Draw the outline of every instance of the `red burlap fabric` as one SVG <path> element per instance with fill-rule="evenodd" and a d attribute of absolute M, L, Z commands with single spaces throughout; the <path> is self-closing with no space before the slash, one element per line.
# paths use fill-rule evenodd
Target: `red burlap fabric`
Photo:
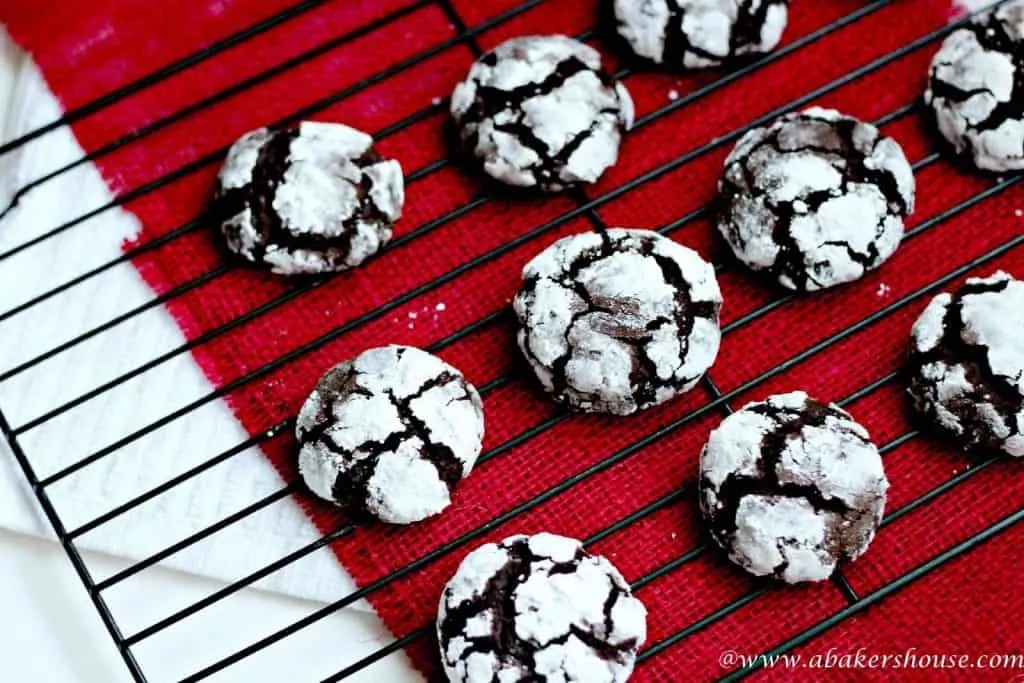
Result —
<path fill-rule="evenodd" d="M 575 416 L 483 463 L 457 491 L 453 506 L 439 518 L 404 529 L 372 525 L 334 543 L 338 558 L 362 586 L 379 579 L 581 473 L 564 491 L 369 597 L 390 628 L 399 637 L 432 621 L 442 583 L 467 551 L 482 541 L 544 530 L 586 538 L 694 479 L 700 445 L 721 416 L 712 410 L 603 471 L 587 469 L 711 400 L 701 388 L 679 400 L 627 420 Z M 575 201 L 558 197 L 532 201 L 489 201 L 195 349 L 195 358 L 215 385 L 222 386 L 575 208 Z M 0 16 L 34 56 L 68 111 L 287 7 L 293 0 L 195 1 L 172 11 L 163 3 L 117 0 L 67 1 L 5 0 Z M 723 391 L 731 391 L 1021 233 L 1024 196 L 1017 185 L 915 235 L 881 271 L 841 290 L 798 299 L 728 333 L 712 376 Z M 589 195 L 599 196 L 940 27 L 953 15 L 947 0 L 899 0 L 630 134 L 618 165 Z M 456 35 L 459 29 L 440 4 L 427 4 L 281 75 L 99 159 L 98 165 L 114 190 L 123 194 L 226 145 L 242 133 L 368 78 Z M 1024 650 L 1024 535 L 1014 529 L 803 647 L 804 653 L 857 649 L 979 653 Z M 329 366 L 369 346 L 391 342 L 427 346 L 508 305 L 523 262 L 558 237 L 591 227 L 583 215 L 516 246 L 229 393 L 227 400 L 253 435 L 294 414 L 318 376 Z M 90 150 L 406 5 L 410 0 L 341 0 L 328 3 L 80 121 L 73 127 L 84 147 Z M 1001 461 L 884 529 L 867 556 L 846 570 L 855 591 L 864 596 L 1024 506 L 1024 471 L 1021 464 Z M 726 647 L 750 654 L 774 646 L 847 605 L 833 584 L 772 591 L 644 662 L 636 681 L 689 681 L 721 676 L 718 655 Z M 776 391 L 800 388 L 835 401 L 900 368 L 910 324 L 928 299 L 920 296 L 735 399 L 734 406 Z M 556 414 L 518 365 L 507 317 L 447 345 L 441 354 L 480 386 L 511 372 L 513 379 L 486 397 L 487 450 L 500 445 Z M 444 98 L 474 57 L 464 42 L 360 90 L 312 116 L 378 131 Z M 639 590 L 650 611 L 650 641 L 657 642 L 746 594 L 752 582 L 711 552 L 677 568 Z M 603 205 L 596 212 L 610 225 L 659 228 L 710 201 L 727 143 Z M 632 581 L 686 553 L 702 542 L 693 496 L 685 498 L 601 540 L 594 549 L 611 557 Z M 188 338 L 196 338 L 291 290 L 294 283 L 241 267 L 169 303 Z M 934 42 L 815 100 L 872 121 L 916 100 Z M 890 510 L 897 510 L 965 469 L 970 461 L 943 443 L 916 437 L 885 455 L 892 486 Z M 145 226 L 138 243 L 145 243 L 197 218 L 208 200 L 217 166 L 213 162 L 127 204 Z M 225 260 L 214 229 L 192 230 L 135 261 L 154 291 L 162 293 L 222 265 Z M 475 179 L 448 165 L 411 184 L 399 238 L 465 205 L 480 189 Z M 549 0 L 477 36 L 484 49 L 512 35 L 534 32 L 580 33 L 594 24 L 595 0 Z M 942 160 L 921 170 L 914 227 L 963 202 L 994 182 Z M 439 110 L 378 143 L 410 173 L 446 156 Z M 850 406 L 881 444 L 909 431 L 901 387 L 891 382 Z M 711 71 L 683 77 L 642 73 L 626 79 L 641 117 L 723 76 Z M 863 0 L 794 3 L 786 44 L 865 7 Z M 721 276 L 729 324 L 779 296 L 732 268 Z M 918 112 L 886 125 L 916 161 L 936 148 Z M 461 22 L 473 27 L 516 5 L 520 0 L 453 0 Z M 716 259 L 723 256 L 703 218 L 672 233 L 674 238 Z M 943 678 L 1009 680 L 1013 673 L 887 671 L 874 677 L 913 680 Z M 295 479 L 294 442 L 287 433 L 266 444 L 265 452 L 287 480 Z M 1000 267 L 1024 276 L 1024 248 L 1017 247 L 975 269 L 982 275 Z M 326 532 L 345 523 L 331 507 L 304 496 L 309 515 Z M 433 641 L 422 638 L 410 651 L 418 666 L 438 678 Z M 825 673 L 775 671 L 770 675 L 811 679 Z M 862 678 L 872 673 L 831 671 L 829 678 Z"/>

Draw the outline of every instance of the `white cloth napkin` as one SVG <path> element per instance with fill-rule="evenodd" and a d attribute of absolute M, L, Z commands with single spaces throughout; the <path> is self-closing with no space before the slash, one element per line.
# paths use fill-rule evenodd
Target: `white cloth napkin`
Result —
<path fill-rule="evenodd" d="M 70 530 L 247 438 L 225 403 L 218 399 L 46 489 Z M 212 390 L 189 353 L 184 354 L 21 435 L 19 440 L 40 478 L 54 473 Z M 244 452 L 78 539 L 80 547 L 135 559 L 147 557 L 281 488 L 283 483 L 257 449 Z M 0 407 L 15 428 L 185 342 L 181 332 L 163 307 L 157 306 L 0 384 Z M 153 298 L 153 294 L 130 264 L 123 263 L 0 323 L 0 374 Z M 135 216 L 117 207 L 0 262 L 0 314 L 122 254 L 122 243 L 140 228 Z M 161 563 L 167 566 L 228 581 L 238 579 L 319 537 L 293 500 L 286 498 Z M 95 166 L 86 163 L 31 192 L 0 224 L 0 254 L 110 201 L 111 195 Z M 34 65 L 0 32 L 0 126 L 0 137 L 7 141 L 59 117 L 61 109 Z M 61 128 L 0 158 L 0 207 L 5 206 L 19 186 L 84 155 L 70 129 Z M 258 587 L 323 602 L 335 600 L 353 590 L 353 582 L 328 549 L 322 549 L 259 582 Z M 0 526 L 32 534 L 49 535 L 49 528 L 5 442 L 0 447 Z"/>

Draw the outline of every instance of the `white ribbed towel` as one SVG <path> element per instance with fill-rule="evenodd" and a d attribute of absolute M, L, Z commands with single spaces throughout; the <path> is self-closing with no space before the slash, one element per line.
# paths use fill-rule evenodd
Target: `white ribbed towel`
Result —
<path fill-rule="evenodd" d="M 47 489 L 67 527 L 75 528 L 243 440 L 247 436 L 223 401 L 216 400 Z M 213 390 L 189 353 L 182 353 L 152 370 L 18 437 L 38 474 L 43 478 Z M 136 559 L 144 558 L 283 487 L 280 479 L 256 448 L 243 453 L 79 538 L 80 547 Z M 184 337 L 169 314 L 159 305 L 0 384 L 0 406 L 15 428 L 184 343 Z M 153 298 L 131 264 L 123 263 L 0 323 L 0 374 Z M 136 216 L 116 207 L 0 262 L 0 314 L 122 254 L 122 242 L 138 232 Z M 188 572 L 226 580 L 235 580 L 314 540 L 319 535 L 292 500 L 286 498 L 161 563 Z M 0 254 L 110 201 L 112 195 L 93 164 L 84 164 L 31 192 L 0 224 Z M 0 135 L 6 141 L 59 117 L 61 109 L 31 61 L 18 52 L 0 30 L 0 103 L 6 103 Z M 0 158 L 0 206 L 5 206 L 18 187 L 84 155 L 69 129 L 61 128 Z M 325 602 L 335 600 L 354 588 L 351 579 L 328 550 L 323 549 L 259 582 L 261 588 Z M 5 443 L 0 446 L 0 526 L 35 534 L 50 532 Z"/>

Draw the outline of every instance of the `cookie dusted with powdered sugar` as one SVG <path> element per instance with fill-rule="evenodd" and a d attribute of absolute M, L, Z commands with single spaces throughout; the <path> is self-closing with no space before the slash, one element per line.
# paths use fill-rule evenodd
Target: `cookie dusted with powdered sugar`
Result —
<path fill-rule="evenodd" d="M 439 513 L 449 505 L 452 488 L 470 472 L 480 451 L 484 429 L 482 405 L 476 389 L 455 369 L 435 356 L 415 348 L 395 345 L 367 350 L 353 359 L 334 367 L 322 378 L 299 412 L 296 433 L 300 445 L 299 470 L 310 489 L 322 498 L 344 507 L 355 519 L 375 518 L 395 524 L 411 523 Z"/>
<path fill-rule="evenodd" d="M 971 159 L 978 168 L 998 172 L 1024 168 L 1024 0 L 1015 0 L 983 14 L 948 36 L 933 59 L 924 98 L 933 111 L 939 131 L 957 152 Z"/>
<path fill-rule="evenodd" d="M 382 159 L 373 149 L 371 136 L 338 123 L 304 122 L 293 128 L 275 131 L 260 129 L 246 134 L 232 146 L 218 177 L 219 185 L 213 209 L 230 250 L 252 262 L 269 266 L 275 272 L 287 275 L 325 273 L 355 267 L 377 252 L 391 237 L 393 225 L 400 216 L 404 199 L 404 182 L 399 162 Z"/>
<path fill-rule="evenodd" d="M 773 576 L 789 583 L 822 580 L 830 576 L 840 562 L 856 559 L 867 549 L 882 519 L 888 484 L 878 451 L 864 428 L 838 407 L 817 402 L 801 392 L 773 396 L 762 402 L 752 403 L 726 418 L 711 434 L 700 458 L 700 506 L 713 538 L 727 552 L 731 560 L 756 576 Z"/>
<path fill-rule="evenodd" d="M 778 44 L 787 23 L 787 0 L 609 0 L 613 5 L 616 28 L 619 35 L 637 56 L 660 65 L 688 68 L 715 66 L 735 57 L 768 52 Z"/>
<path fill-rule="evenodd" d="M 604 233 L 586 233 L 559 239 L 525 266 L 522 284 L 512 303 L 519 322 L 518 344 L 544 388 L 558 401 L 576 410 L 624 415 L 661 403 L 693 386 L 715 361 L 720 344 L 719 315 L 722 299 L 713 268 L 696 253 L 650 230 L 611 229 Z"/>
<path fill-rule="evenodd" d="M 721 204 L 717 227 L 738 259 L 755 271 L 764 272 L 789 289 L 808 291 L 822 289 L 853 281 L 879 266 L 895 253 L 904 233 L 903 219 L 913 211 L 915 192 L 914 174 L 898 142 L 881 135 L 876 127 L 830 109 L 813 108 L 784 116 L 767 127 L 753 129 L 743 136 L 726 159 L 724 175 L 719 185 Z"/>
<path fill-rule="evenodd" d="M 622 135 L 633 123 L 633 105 L 627 90 L 602 69 L 598 51 L 565 35 L 519 37 L 506 41 L 480 58 L 472 67 L 466 80 L 455 88 L 451 101 L 451 111 L 461 144 L 470 162 L 498 181 L 511 186 L 557 192 L 573 186 L 594 182 L 616 161 Z"/>
<path fill-rule="evenodd" d="M 932 300 L 914 326 L 911 339 L 909 392 L 916 408 L 925 418 L 969 451 L 1000 452 L 1024 458 L 1024 283 L 1001 271 L 987 278 L 973 278 L 955 292 L 941 294 Z"/>
<path fill-rule="evenodd" d="M 468 554 L 445 589 L 438 608 L 437 631 L 443 665 L 451 683 L 492 683 L 496 681 L 530 681 L 536 683 L 623 683 L 631 675 L 637 651 L 646 638 L 646 611 L 615 567 L 607 559 L 587 553 L 578 540 L 543 533 L 532 536 L 513 536 L 499 543 L 484 545 Z"/>

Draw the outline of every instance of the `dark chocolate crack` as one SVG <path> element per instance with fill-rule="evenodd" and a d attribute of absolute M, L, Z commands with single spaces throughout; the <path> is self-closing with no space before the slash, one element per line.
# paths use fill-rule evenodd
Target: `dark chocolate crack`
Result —
<path fill-rule="evenodd" d="M 715 62 L 721 61 L 724 56 L 714 54 L 692 43 L 689 36 L 684 30 L 683 21 L 686 10 L 683 4 L 683 0 L 666 0 L 666 4 L 669 10 L 669 16 L 666 24 L 663 53 L 663 63 L 670 65 L 682 65 L 687 53 Z"/>
<path fill-rule="evenodd" d="M 996 11 L 991 11 L 979 17 L 958 30 L 971 32 L 979 44 L 984 50 L 1003 54 L 1012 62 L 1014 71 L 1013 86 L 1009 100 L 997 103 L 994 109 L 983 120 L 976 123 L 966 123 L 968 132 L 981 132 L 995 129 L 1007 122 L 1019 120 L 1024 116 L 1024 44 L 1015 40 L 1007 31 L 1005 25 L 996 17 Z M 942 79 L 937 76 L 937 66 L 957 66 L 949 63 L 941 62 L 933 65 L 929 81 L 929 86 L 934 98 L 958 104 L 966 102 L 969 98 L 981 93 L 993 94 L 984 87 L 965 91 Z M 964 144 L 970 146 L 970 141 L 963 137 Z"/>
<path fill-rule="evenodd" d="M 788 5 L 788 0 L 743 0 L 737 11 L 737 17 L 730 36 L 730 55 L 740 54 L 748 48 L 760 45 L 769 10 L 776 6 L 783 5 Z"/>
<path fill-rule="evenodd" d="M 383 441 L 365 441 L 355 450 L 344 449 L 330 438 L 329 431 L 337 423 L 331 416 L 333 404 L 353 395 L 374 396 L 373 392 L 360 385 L 353 364 L 347 363 L 332 370 L 321 381 L 317 389 L 322 406 L 312 429 L 300 430 L 298 438 L 301 445 L 315 443 L 340 456 L 348 463 L 348 467 L 338 473 L 332 492 L 335 501 L 356 521 L 368 521 L 376 516 L 369 509 L 368 484 L 375 472 L 378 461 L 383 454 L 397 450 L 407 440 L 417 438 L 421 443 L 418 456 L 434 465 L 440 478 L 451 492 L 465 474 L 464 464 L 446 444 L 435 442 L 427 426 L 411 407 L 411 403 L 432 389 L 453 384 L 459 384 L 463 393 L 452 400 L 472 400 L 471 390 L 464 378 L 450 371 L 445 371 L 427 380 L 410 395 L 400 398 L 389 391 L 385 393 L 390 403 L 394 406 L 405 429 L 391 434 Z M 399 349 L 398 354 L 400 359 L 403 349 Z"/>
<path fill-rule="evenodd" d="M 669 14 L 665 26 L 664 45 L 661 60 L 657 63 L 675 67 L 684 65 L 687 54 L 714 64 L 727 63 L 760 46 L 769 10 L 776 6 L 788 4 L 788 0 L 764 0 L 755 7 L 756 0 L 741 0 L 736 9 L 736 18 L 730 30 L 729 45 L 725 54 L 713 53 L 695 43 L 684 29 L 684 19 L 688 9 L 685 0 L 665 0 Z M 618 42 L 627 42 L 622 34 L 629 23 L 614 17 L 613 0 L 607 0 L 608 9 L 604 10 L 603 24 L 607 25 L 614 21 Z M 643 61 L 652 61 L 642 57 Z"/>
<path fill-rule="evenodd" d="M 592 70 L 581 60 L 574 55 L 557 63 L 554 71 L 543 80 L 536 83 L 529 83 L 507 90 L 481 84 L 477 85 L 476 96 L 471 107 L 460 119 L 465 123 L 479 123 L 488 118 L 492 118 L 505 110 L 521 111 L 523 103 L 527 100 L 537 96 L 549 94 L 562 87 L 568 79 L 579 73 Z M 495 66 L 497 58 L 492 52 L 489 56 L 495 59 L 489 66 Z M 515 59 L 513 56 L 504 59 Z"/>
<path fill-rule="evenodd" d="M 829 512 L 824 549 L 839 562 L 854 557 L 864 549 L 864 539 L 872 534 L 877 524 L 872 505 L 881 492 L 868 492 L 863 501 L 857 499 L 852 505 L 842 499 L 826 495 L 815 484 L 800 484 L 779 481 L 778 469 L 788 444 L 803 438 L 803 430 L 812 427 L 823 428 L 829 418 L 846 421 L 852 418 L 837 407 L 809 399 L 799 409 L 767 403 L 754 404 L 742 410 L 765 416 L 775 423 L 775 427 L 762 436 L 756 474 L 729 473 L 718 487 L 705 474 L 700 481 L 702 499 L 706 500 L 710 492 L 721 506 L 705 510 L 710 532 L 722 547 L 732 549 L 737 528 L 737 514 L 742 501 L 749 496 L 789 498 L 806 500 L 817 513 Z M 772 568 L 774 577 L 781 579 L 789 564 L 784 561 Z M 846 426 L 835 427 L 865 443 L 867 439 Z M 795 539 L 778 538 L 776 542 L 783 557 L 782 546 L 798 543 Z"/>
<path fill-rule="evenodd" d="M 614 644 L 608 642 L 614 629 L 613 610 L 618 600 L 629 595 L 629 589 L 608 576 L 608 594 L 603 603 L 603 618 L 600 631 L 586 630 L 572 623 L 568 631 L 544 643 L 524 639 L 515 631 L 518 614 L 515 607 L 516 590 L 539 570 L 549 576 L 575 573 L 589 556 L 581 546 L 569 562 L 555 562 L 549 557 L 536 555 L 530 550 L 528 538 L 515 538 L 498 545 L 508 553 L 509 560 L 491 576 L 480 594 L 452 606 L 447 591 L 444 598 L 447 608 L 444 618 L 437 624 L 442 656 L 451 667 L 459 660 L 464 661 L 476 653 L 493 655 L 498 662 L 496 668 L 506 672 L 518 671 L 518 683 L 545 683 L 548 679 L 536 672 L 536 654 L 549 647 L 564 644 L 575 637 L 601 659 L 627 665 L 634 657 L 638 645 L 635 638 Z M 491 634 L 471 638 L 465 634 L 470 620 L 487 612 L 491 613 Z M 456 660 L 449 655 L 450 643 L 458 637 L 468 644 Z M 491 683 L 499 683 L 499 673 L 496 669 Z M 552 563 L 542 570 L 538 563 Z"/>
<path fill-rule="evenodd" d="M 876 187 L 886 200 L 888 211 L 880 217 L 874 228 L 874 236 L 866 253 L 857 251 L 843 240 L 827 240 L 821 244 L 843 248 L 849 259 L 868 271 L 880 265 L 883 259 L 876 246 L 888 228 L 886 222 L 892 217 L 908 216 L 911 202 L 901 192 L 895 175 L 887 169 L 869 167 L 866 162 L 885 138 L 876 133 L 868 151 L 862 152 L 855 143 L 857 128 L 863 124 L 849 117 L 828 121 L 802 113 L 790 115 L 766 131 L 764 137 L 743 155 L 729 161 L 729 169 L 738 169 L 743 180 L 742 185 L 735 183 L 726 172 L 721 184 L 721 213 L 719 221 L 735 250 L 741 254 L 747 249 L 747 244 L 741 233 L 734 203 L 737 198 L 762 196 L 773 218 L 772 241 L 780 248 L 774 263 L 763 270 L 776 279 L 788 278 L 798 290 L 807 290 L 811 284 L 820 287 L 828 285 L 816 277 L 820 271 L 832 269 L 831 261 L 813 261 L 812 255 L 801 249 L 792 234 L 793 221 L 799 215 L 815 214 L 828 201 L 852 193 L 854 186 L 865 185 Z M 773 198 L 772 188 L 751 165 L 751 159 L 766 149 L 779 156 L 812 152 L 827 160 L 841 175 L 840 187 L 808 192 L 791 200 L 781 201 Z M 821 128 L 819 143 L 790 148 L 780 144 L 780 137 L 786 128 L 812 126 Z M 797 203 L 804 205 L 798 212 Z"/>
<path fill-rule="evenodd" d="M 1012 379 L 997 373 L 991 367 L 990 350 L 986 345 L 967 342 L 962 334 L 967 326 L 963 317 L 963 308 L 969 297 L 980 294 L 1005 292 L 1013 280 L 1005 279 L 996 281 L 967 283 L 951 295 L 952 299 L 943 316 L 941 340 L 930 351 L 920 352 L 912 345 L 908 361 L 910 379 L 909 392 L 918 411 L 929 419 L 929 424 L 948 436 L 967 450 L 983 452 L 996 452 L 1001 450 L 1007 437 L 997 435 L 982 412 L 981 406 L 989 406 L 998 413 L 1010 431 L 1010 436 L 1024 432 L 1024 427 L 1017 417 L 1024 408 L 1024 398 Z M 934 363 L 944 363 L 948 368 L 961 367 L 971 390 L 947 399 L 940 398 L 936 381 L 924 377 L 923 368 Z M 962 427 L 962 434 L 943 424 L 938 418 L 937 409 L 939 404 L 956 415 Z"/>

